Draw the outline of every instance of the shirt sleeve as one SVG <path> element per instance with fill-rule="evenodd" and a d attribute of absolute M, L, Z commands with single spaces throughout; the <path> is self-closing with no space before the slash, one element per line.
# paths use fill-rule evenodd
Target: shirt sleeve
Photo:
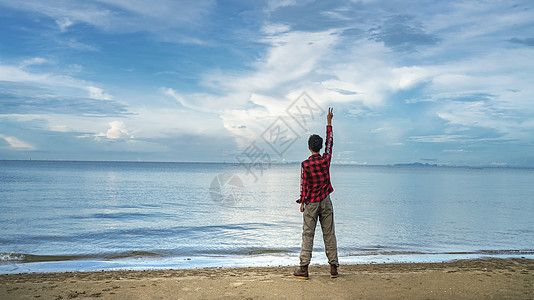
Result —
<path fill-rule="evenodd" d="M 301 175 L 300 194 L 300 199 L 296 201 L 299 203 L 299 204 L 304 202 L 305 203 L 307 193 L 308 185 L 308 175 L 306 171 L 305 170 L 303 162 L 301 165 Z"/>
<path fill-rule="evenodd" d="M 328 124 L 326 128 L 326 133 L 325 150 L 324 157 L 328 159 L 329 163 L 331 160 L 332 155 L 333 137 L 333 133 L 332 126 L 328 126 Z"/>

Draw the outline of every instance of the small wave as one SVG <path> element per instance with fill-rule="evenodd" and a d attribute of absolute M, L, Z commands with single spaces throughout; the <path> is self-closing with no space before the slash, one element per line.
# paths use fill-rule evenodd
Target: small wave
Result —
<path fill-rule="evenodd" d="M 113 259 L 129 258 L 136 257 L 162 257 L 166 256 L 165 253 L 161 252 L 153 251 L 155 252 L 147 251 L 125 251 L 127 252 L 122 252 L 112 253 L 100 255 L 100 257 L 98 258 Z"/>
<path fill-rule="evenodd" d="M 55 261 L 74 260 L 72 259 L 82 258 L 82 256 L 67 256 L 45 255 L 36 255 L 20 253 L 0 253 L 0 261 L 3 262 L 36 262 Z"/>
<path fill-rule="evenodd" d="M 221 249 L 205 250 L 196 251 L 196 254 L 201 255 L 205 254 L 216 255 L 247 255 L 245 256 L 252 255 L 273 254 L 290 253 L 295 251 L 288 249 L 264 248 L 246 247 L 248 248 L 234 249 L 226 249 L 228 250 Z"/>
<path fill-rule="evenodd" d="M 24 254 L 14 253 L 0 253 L 0 262 L 16 262 L 23 261 L 25 256 Z"/>
<path fill-rule="evenodd" d="M 103 253 L 72 255 L 40 255 L 24 253 L 0 253 L 0 263 L 22 263 L 45 262 L 53 262 L 79 260 L 103 260 L 107 261 L 134 258 L 157 258 L 172 257 L 186 255 L 214 255 L 218 256 L 233 255 L 251 256 L 258 255 L 291 253 L 292 251 L 288 249 L 263 248 L 247 247 L 248 248 L 222 250 L 224 249 L 192 251 L 163 250 L 147 251 L 127 251 Z"/>
<path fill-rule="evenodd" d="M 493 255 L 530 255 L 534 254 L 534 249 L 526 249 L 522 250 L 482 250 L 474 252 L 473 254 Z"/>
<path fill-rule="evenodd" d="M 525 249 L 523 250 L 486 250 L 470 251 L 448 252 L 430 252 L 408 251 L 366 251 L 354 253 L 350 253 L 346 256 L 364 256 L 381 255 L 385 256 L 406 255 L 428 255 L 426 254 L 437 255 L 491 255 L 534 255 L 534 249 Z"/>
<path fill-rule="evenodd" d="M 7 263 L 25 263 L 42 262 L 65 261 L 93 259 L 102 260 L 111 260 L 127 258 L 142 257 L 162 257 L 166 255 L 163 253 L 144 251 L 127 251 L 123 252 L 94 254 L 78 255 L 39 255 L 20 253 L 0 253 L 0 262 Z"/>
<path fill-rule="evenodd" d="M 153 215 L 151 214 L 135 212 L 115 212 L 113 213 L 97 213 L 90 216 L 90 218 L 101 219 L 133 219 L 145 217 L 150 217 Z"/>
<path fill-rule="evenodd" d="M 364 251 L 355 253 L 350 253 L 346 256 L 365 256 L 382 255 L 386 256 L 403 255 L 410 255 L 431 254 L 439 254 L 437 253 L 432 253 L 413 251 Z"/>

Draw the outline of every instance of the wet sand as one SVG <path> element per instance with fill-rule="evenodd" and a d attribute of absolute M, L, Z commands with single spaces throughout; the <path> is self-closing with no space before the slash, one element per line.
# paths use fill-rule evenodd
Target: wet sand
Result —
<path fill-rule="evenodd" d="M 310 266 L 310 280 L 296 279 L 290 275 L 296 267 L 209 268 L 205 269 L 139 271 L 119 271 L 60 273 L 45 273 L 0 275 L 0 299 L 74 299 L 91 298 L 114 299 L 302 299 L 487 299 L 534 299 L 534 260 L 522 259 L 495 259 L 466 260 L 444 263 L 412 263 L 345 265 L 340 266 L 340 277 L 333 279 L 329 278 L 329 266 Z"/>

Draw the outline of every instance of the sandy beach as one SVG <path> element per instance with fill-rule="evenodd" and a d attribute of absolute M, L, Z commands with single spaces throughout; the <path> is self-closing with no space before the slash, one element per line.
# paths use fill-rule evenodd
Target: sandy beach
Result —
<path fill-rule="evenodd" d="M 0 299 L 64 299 L 87 298 L 122 299 L 302 299 L 385 299 L 389 298 L 424 299 L 534 299 L 534 260 L 522 259 L 492 259 L 464 260 L 446 263 L 414 263 L 341 265 L 339 278 L 331 279 L 328 275 L 328 265 L 310 265 L 310 280 L 303 280 L 292 277 L 291 273 L 296 267 L 266 267 L 133 271 L 80 272 L 70 273 L 45 273 L 0 275 Z"/>

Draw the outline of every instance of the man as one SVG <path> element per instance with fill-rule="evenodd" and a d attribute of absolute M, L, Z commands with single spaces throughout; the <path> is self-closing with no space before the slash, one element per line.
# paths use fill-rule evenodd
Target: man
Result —
<path fill-rule="evenodd" d="M 337 244 L 335 235 L 333 209 L 329 194 L 333 191 L 330 181 L 329 169 L 332 155 L 332 146 L 333 142 L 331 121 L 333 117 L 333 108 L 328 108 L 327 119 L 325 153 L 321 156 L 319 152 L 321 150 L 323 141 L 321 137 L 315 134 L 310 136 L 308 142 L 309 149 L 312 155 L 301 164 L 301 192 L 300 199 L 296 202 L 301 204 L 300 211 L 303 212 L 303 222 L 302 245 L 300 256 L 300 268 L 292 274 L 301 279 L 308 279 L 308 268 L 312 255 L 313 243 L 317 221 L 318 217 L 322 228 L 325 250 L 330 266 L 330 277 L 334 278 L 338 276 L 338 265 Z"/>

